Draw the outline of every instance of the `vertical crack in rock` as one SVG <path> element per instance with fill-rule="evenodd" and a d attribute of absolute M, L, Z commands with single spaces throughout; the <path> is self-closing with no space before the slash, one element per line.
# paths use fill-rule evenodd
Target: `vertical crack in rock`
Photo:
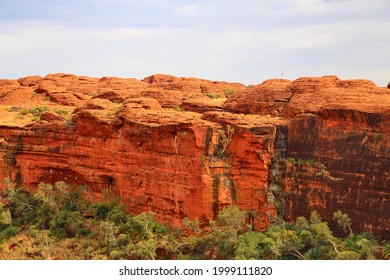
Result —
<path fill-rule="evenodd" d="M 213 194 L 213 198 L 212 207 L 214 218 L 216 218 L 219 212 L 219 193 L 220 183 L 220 179 L 218 175 L 214 175 L 216 176 L 213 176 L 213 190 L 212 188 Z"/>
<path fill-rule="evenodd" d="M 270 222 L 278 222 L 283 218 L 285 205 L 284 194 L 284 185 L 286 174 L 286 154 L 287 150 L 288 126 L 276 126 L 274 148 L 274 153 L 271 160 L 271 164 L 269 168 L 267 198 L 267 202 L 271 204 L 275 204 L 276 210 L 276 216 L 269 215 Z"/>

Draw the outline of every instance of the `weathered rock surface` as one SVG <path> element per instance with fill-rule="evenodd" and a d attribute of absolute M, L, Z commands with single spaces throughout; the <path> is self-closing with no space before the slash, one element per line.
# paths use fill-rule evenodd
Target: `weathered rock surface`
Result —
<path fill-rule="evenodd" d="M 201 219 L 202 224 L 215 217 L 220 209 L 226 205 L 235 204 L 247 212 L 248 221 L 258 229 L 264 229 L 279 218 L 292 219 L 300 215 L 308 216 L 314 209 L 332 224 L 332 213 L 338 210 L 345 212 L 353 219 L 352 228 L 357 231 L 368 230 L 385 238 L 390 238 L 390 90 L 364 80 L 341 80 L 334 76 L 298 79 L 294 81 L 275 79 L 266 81 L 257 86 L 249 87 L 236 83 L 216 82 L 191 78 L 182 78 L 166 75 L 154 75 L 141 80 L 109 77 L 99 78 L 82 77 L 66 74 L 52 74 L 45 77 L 34 76 L 13 80 L 0 80 L 0 179 L 7 177 L 28 188 L 42 181 L 52 183 L 61 179 L 75 185 L 85 184 L 94 198 L 107 188 L 121 197 L 130 212 L 154 211 L 158 219 L 178 226 L 184 217 Z M 38 105 L 43 112 L 39 117 L 35 116 Z"/>
<path fill-rule="evenodd" d="M 348 213 L 354 222 L 353 227 L 358 231 L 368 230 L 389 237 L 390 183 L 390 93 L 388 89 L 377 87 L 373 82 L 362 80 L 341 80 L 334 75 L 320 78 L 301 78 L 291 82 L 284 80 L 270 80 L 246 91 L 232 96 L 224 105 L 225 109 L 234 112 L 278 116 L 289 119 L 288 131 L 286 156 L 289 160 L 286 167 L 282 167 L 284 180 L 280 182 L 284 189 L 282 201 L 284 205 L 283 213 L 287 219 L 293 219 L 301 215 L 306 215 L 315 209 L 326 219 L 332 223 L 332 213 L 338 210 Z"/>

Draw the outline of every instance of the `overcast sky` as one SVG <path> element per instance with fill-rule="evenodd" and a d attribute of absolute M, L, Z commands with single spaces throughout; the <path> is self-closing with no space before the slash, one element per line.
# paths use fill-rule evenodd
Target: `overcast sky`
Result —
<path fill-rule="evenodd" d="M 209 0 L 205 1 L 153 0 L 0 0 L 0 78 L 16 78 L 37 74 L 43 76 L 50 73 L 63 72 L 96 77 L 111 76 L 142 78 L 155 73 L 164 73 L 182 77 L 195 77 L 216 80 L 235 81 L 247 84 L 257 84 L 269 78 L 281 78 L 294 79 L 304 76 L 338 75 L 341 79 L 360 78 L 372 80 L 380 86 L 386 86 L 390 79 L 390 0 Z"/>

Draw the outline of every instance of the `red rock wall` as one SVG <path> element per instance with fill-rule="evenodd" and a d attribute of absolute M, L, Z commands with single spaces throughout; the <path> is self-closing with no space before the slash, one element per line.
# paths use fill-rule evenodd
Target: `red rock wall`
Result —
<path fill-rule="evenodd" d="M 388 239 L 390 235 L 390 195 L 389 191 L 390 181 L 390 139 L 389 130 L 378 130 L 386 125 L 384 119 L 381 123 L 380 116 L 373 114 L 341 111 L 333 112 L 322 112 L 322 116 L 310 115 L 303 115 L 293 120 L 289 126 L 288 151 L 288 157 L 302 160 L 293 164 L 289 161 L 287 179 L 285 187 L 286 202 L 285 217 L 292 220 L 301 215 L 307 216 L 311 211 L 316 210 L 336 228 L 336 224 L 332 220 L 333 213 L 340 209 L 351 217 L 353 222 L 352 227 L 356 232 L 369 231 Z"/>
<path fill-rule="evenodd" d="M 169 224 L 179 225 L 184 217 L 192 219 L 197 218 L 204 222 L 215 217 L 220 209 L 227 205 L 235 204 L 248 211 L 253 225 L 259 229 L 265 229 L 269 224 L 269 217 L 275 214 L 273 202 L 267 201 L 267 182 L 274 127 L 266 128 L 272 133 L 266 136 L 260 136 L 237 126 L 232 140 L 223 156 L 215 156 L 218 145 L 218 131 L 225 129 L 220 124 L 192 117 L 192 113 L 182 113 L 171 111 L 153 112 L 141 109 L 135 110 L 125 106 L 115 118 L 107 118 L 98 110 L 85 109 L 78 112 L 71 122 L 55 121 L 41 121 L 25 128 L 1 128 L 2 139 L 3 171 L 0 177 L 8 176 L 19 184 L 27 187 L 36 185 L 40 182 L 52 183 L 62 180 L 74 185 L 83 184 L 88 185 L 91 196 L 95 197 L 105 189 L 110 189 L 114 194 L 119 195 L 126 205 L 129 212 L 136 214 L 145 211 L 154 211 L 158 219 Z"/>
<path fill-rule="evenodd" d="M 337 226 L 332 219 L 334 211 L 340 210 L 348 214 L 352 219 L 352 228 L 357 232 L 368 231 L 388 239 L 390 234 L 390 93 L 388 89 L 377 87 L 373 82 L 362 80 L 353 80 L 343 81 L 334 76 L 301 78 L 292 82 L 284 80 L 270 80 L 231 97 L 224 103 L 224 108 L 232 112 L 279 116 L 290 120 L 285 140 L 286 153 L 276 156 L 271 173 L 277 175 L 269 178 L 270 189 L 283 188 L 283 195 L 279 197 L 285 220 L 293 220 L 299 216 L 309 216 L 311 211 L 315 210 L 337 230 Z M 284 156 L 285 165 L 281 163 Z"/>

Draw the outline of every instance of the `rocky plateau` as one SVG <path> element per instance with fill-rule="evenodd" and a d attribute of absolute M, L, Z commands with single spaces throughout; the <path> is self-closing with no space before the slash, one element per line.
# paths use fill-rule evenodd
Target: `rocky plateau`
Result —
<path fill-rule="evenodd" d="M 95 78 L 58 73 L 45 76 L 31 76 L 15 80 L 0 79 L 0 180 L 8 177 L 17 184 L 32 189 L 40 182 L 65 181 L 72 185 L 86 185 L 92 199 L 99 199 L 107 189 L 121 198 L 130 213 L 153 211 L 158 219 L 168 224 L 179 226 L 183 218 L 198 219 L 205 225 L 226 205 L 236 205 L 247 212 L 247 221 L 257 230 L 263 230 L 280 219 L 293 220 L 298 216 L 308 216 L 315 210 L 336 229 L 331 215 L 339 209 L 351 217 L 353 231 L 369 231 L 384 239 L 390 239 L 390 88 L 379 87 L 367 80 L 342 80 L 335 76 L 307 77 L 294 80 L 271 79 L 254 86 L 164 75 L 154 75 L 141 80 L 111 77 Z"/>

